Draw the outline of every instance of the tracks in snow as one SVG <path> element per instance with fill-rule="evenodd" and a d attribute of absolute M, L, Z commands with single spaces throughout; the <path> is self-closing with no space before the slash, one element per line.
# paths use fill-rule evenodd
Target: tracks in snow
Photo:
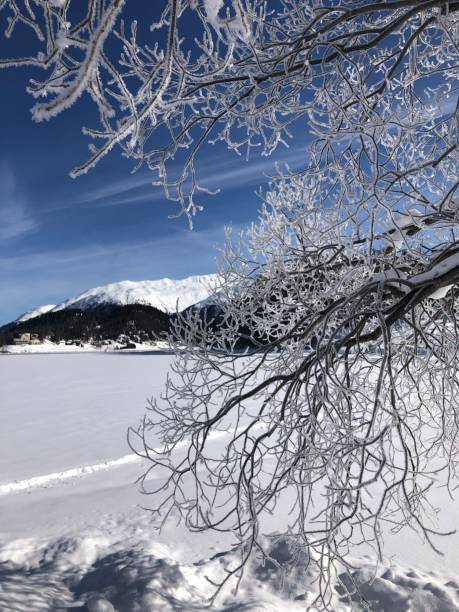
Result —
<path fill-rule="evenodd" d="M 86 477 L 96 473 L 114 469 L 138 462 L 141 462 L 144 458 L 134 453 L 131 453 L 118 458 L 84 466 L 76 467 L 61 471 L 33 477 L 26 479 L 12 481 L 8 483 L 0 484 L 0 496 L 32 490 L 40 488 L 48 488 L 70 480 Z M 214 432 L 209 436 L 209 440 L 216 440 L 234 433 L 234 428 L 227 431 L 220 431 Z M 178 443 L 174 448 L 177 449 L 188 446 L 190 440 L 185 440 Z M 150 450 L 153 453 L 160 453 L 163 449 L 162 445 Z"/>
<path fill-rule="evenodd" d="M 0 496 L 40 488 L 46 488 L 61 483 L 61 482 L 95 474 L 95 473 L 112 469 L 140 461 L 141 459 L 137 454 L 130 454 L 119 458 L 90 465 L 72 468 L 60 472 L 56 472 L 21 480 L 17 480 L 0 485 Z"/>

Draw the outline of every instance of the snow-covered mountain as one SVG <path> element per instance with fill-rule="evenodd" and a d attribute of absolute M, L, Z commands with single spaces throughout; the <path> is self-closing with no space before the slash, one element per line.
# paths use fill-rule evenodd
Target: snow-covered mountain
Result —
<path fill-rule="evenodd" d="M 123 338 L 120 342 L 132 343 L 155 342 L 170 330 L 171 317 L 177 310 L 182 311 L 195 305 L 199 308 L 207 299 L 211 300 L 218 290 L 219 276 L 214 274 L 189 277 L 181 280 L 168 279 L 137 281 L 123 281 L 94 288 L 72 297 L 57 305 L 46 305 L 29 311 L 10 323 L 0 327 L 0 347 L 20 343 L 37 342 L 48 340 L 55 342 L 99 342 Z"/>
<path fill-rule="evenodd" d="M 158 280 L 132 281 L 122 281 L 90 289 L 67 300 L 49 309 L 53 312 L 72 308 L 86 310 L 103 305 L 116 305 L 141 304 L 153 306 L 167 313 L 172 313 L 177 310 L 183 310 L 188 307 L 207 298 L 214 291 L 219 277 L 215 274 L 193 276 L 180 280 L 175 280 L 166 278 Z"/>
<path fill-rule="evenodd" d="M 54 303 L 49 305 L 44 305 L 22 314 L 16 319 L 16 323 L 20 323 L 39 316 L 53 310 L 56 306 Z"/>

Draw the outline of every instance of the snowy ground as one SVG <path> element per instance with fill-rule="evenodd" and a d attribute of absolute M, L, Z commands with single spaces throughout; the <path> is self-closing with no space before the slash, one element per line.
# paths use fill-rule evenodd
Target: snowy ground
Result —
<path fill-rule="evenodd" d="M 172 522 L 160 533 L 152 516 L 138 505 L 149 505 L 149 499 L 139 496 L 134 482 L 142 467 L 136 457 L 131 455 L 125 439 L 126 427 L 136 423 L 144 412 L 147 398 L 161 390 L 171 357 L 159 354 L 88 354 L 0 356 L 0 466 L 0 608 L 1 612 L 79 609 L 83 612 L 201 610 L 213 590 L 206 577 L 221 577 L 224 565 L 236 559 L 231 536 L 190 534 Z M 446 555 L 439 557 L 413 534 L 405 533 L 388 537 L 388 562 L 373 575 L 372 558 L 357 558 L 355 577 L 375 611 L 447 612 L 459 609 L 459 539 L 455 535 L 439 543 Z M 317 588 L 301 565 L 282 582 L 279 569 L 254 558 L 236 596 L 229 587 L 214 604 L 217 611 L 305 611 Z M 437 496 L 442 527 L 449 529 L 459 521 L 459 503 L 451 502 L 443 490 Z M 289 562 L 284 543 L 273 544 L 273 555 L 283 566 Z M 351 610 L 349 602 L 340 595 L 338 586 L 334 610 Z M 355 610 L 362 606 L 354 601 Z"/>
<path fill-rule="evenodd" d="M 0 347 L 0 354 L 17 355 L 29 354 L 78 353 L 89 352 L 94 353 L 109 353 L 114 351 L 123 350 L 123 352 L 170 352 L 169 345 L 163 341 L 158 341 L 153 344 L 135 343 L 136 349 L 125 349 L 121 343 L 113 342 L 109 345 L 98 347 L 90 343 L 84 343 L 80 345 L 68 345 L 63 342 L 59 344 L 46 340 L 38 344 L 12 345 L 5 345 Z"/>

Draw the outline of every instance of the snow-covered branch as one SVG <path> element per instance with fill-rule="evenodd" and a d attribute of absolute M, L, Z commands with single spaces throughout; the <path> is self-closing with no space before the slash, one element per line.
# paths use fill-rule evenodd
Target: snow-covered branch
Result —
<path fill-rule="evenodd" d="M 89 94 L 99 112 L 99 123 L 84 129 L 91 142 L 90 157 L 72 172 L 75 177 L 94 167 L 115 146 L 138 168 L 146 166 L 190 221 L 199 208 L 199 153 L 207 143 L 222 143 L 238 154 L 268 154 L 290 142 L 303 146 L 307 126 L 312 139 L 302 168 L 283 171 L 264 194 L 260 219 L 237 240 L 228 240 L 215 305 L 177 315 L 172 341 L 178 355 L 165 397 L 152 403 L 150 416 L 131 437 L 132 446 L 159 471 L 157 511 L 167 517 L 174 511 L 193 529 L 230 530 L 240 539 L 242 557 L 224 581 L 241 572 L 253 548 L 262 549 L 262 519 L 280 504 L 291 504 L 290 524 L 279 527 L 319 570 L 320 596 L 314 606 L 330 609 L 330 573 L 337 562 L 348 566 L 349 551 L 364 541 L 382 555 L 381 524 L 415 528 L 436 547 L 428 500 L 435 481 L 456 482 L 459 432 L 458 352 L 459 216 L 457 189 L 459 185 L 459 3 L 445 0 L 314 0 L 163 0 L 134 20 L 134 0 L 69 0 L 7 0 L 0 3 L 7 38 L 24 27 L 36 41 L 37 53 L 0 59 L 0 68 L 27 66 L 43 71 L 43 80 L 31 80 L 28 91 L 38 99 L 32 111 L 36 120 L 50 119 L 71 107 L 81 95 Z M 218 452 L 207 442 L 222 430 L 231 432 L 231 441 Z M 162 453 L 149 438 L 151 433 L 162 438 Z M 151 483 L 146 477 L 142 482 L 147 492 Z"/>
<path fill-rule="evenodd" d="M 241 571 L 252 550 L 263 550 L 263 523 L 278 506 L 289 507 L 288 523 L 276 523 L 278 533 L 286 534 L 293 548 L 308 555 L 321 586 L 315 609 L 333 609 L 329 581 L 335 567 L 347 567 L 348 557 L 363 541 L 380 557 L 384 551 L 383 526 L 389 522 L 397 530 L 407 526 L 418 530 L 437 550 L 440 531 L 433 526 L 428 491 L 439 481 L 454 484 L 459 453 L 457 413 L 459 409 L 457 369 L 458 349 L 459 223 L 453 211 L 432 217 L 410 214 L 394 223 L 403 238 L 394 245 L 392 228 L 374 235 L 373 241 L 354 238 L 364 231 L 342 211 L 320 210 L 307 198 L 308 190 L 286 180 L 269 193 L 258 223 L 226 247 L 219 290 L 208 310 L 189 310 L 178 317 L 172 340 L 177 357 L 165 397 L 152 402 L 150 413 L 139 429 L 131 432 L 131 444 L 161 475 L 157 488 L 146 477 L 141 483 L 160 516 L 179 515 L 191 529 L 235 532 L 241 543 L 241 563 L 229 568 L 224 582 Z M 231 441 L 217 451 L 211 441 L 221 430 L 231 433 Z M 159 435 L 163 442 L 163 452 L 148 450 Z M 184 443 L 189 451 L 184 455 L 175 451 Z"/>
<path fill-rule="evenodd" d="M 273 3 L 263 0 L 163 0 L 152 8 L 143 7 L 141 19 L 135 20 L 133 0 L 89 0 L 84 7 L 77 1 L 9 0 L 0 4 L 0 18 L 5 19 L 5 35 L 13 36 L 24 27 L 37 42 L 35 55 L 0 58 L 0 67 L 9 68 L 28 65 L 45 70 L 42 81 L 31 80 L 28 91 L 39 99 L 32 110 L 35 120 L 49 119 L 69 108 L 84 93 L 89 94 L 99 110 L 100 124 L 86 127 L 84 132 L 93 140 L 90 158 L 72 171 L 74 177 L 89 170 L 116 145 L 138 167 L 145 165 L 152 171 L 152 181 L 159 181 L 190 220 L 199 208 L 194 198 L 200 188 L 198 154 L 205 142 L 222 142 L 236 153 L 250 155 L 252 151 L 267 155 L 290 141 L 306 117 L 314 138 L 311 154 L 301 171 L 307 176 L 315 202 L 372 209 L 384 206 L 397 209 L 402 199 L 439 207 L 449 202 L 457 186 L 458 4 L 441 0 L 394 0 L 388 3 L 359 0 L 307 3 L 291 0 Z"/>

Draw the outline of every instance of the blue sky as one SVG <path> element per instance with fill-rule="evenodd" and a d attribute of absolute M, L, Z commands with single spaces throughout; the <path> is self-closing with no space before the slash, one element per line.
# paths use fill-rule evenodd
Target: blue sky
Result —
<path fill-rule="evenodd" d="M 94 111 L 91 102 L 85 96 L 72 108 L 50 122 L 33 123 L 30 112 L 33 100 L 25 91 L 30 74 L 29 69 L 0 70 L 2 128 L 0 158 L 0 287 L 1 293 L 0 324 L 10 321 L 24 311 L 43 304 L 59 302 L 72 295 L 94 286 L 125 279 L 137 280 L 167 277 L 176 278 L 215 271 L 216 245 L 223 243 L 223 226 L 230 224 L 239 229 L 254 219 L 260 202 L 254 191 L 264 180 L 264 173 L 273 173 L 274 159 L 256 158 L 247 163 L 221 146 L 206 150 L 201 156 L 201 179 L 207 187 L 221 187 L 221 193 L 212 197 L 203 195 L 200 200 L 206 208 L 196 219 L 194 231 L 189 231 L 186 218 L 172 220 L 167 217 L 176 211 L 175 204 L 168 202 L 160 188 L 151 186 L 148 173 L 131 174 L 132 165 L 115 150 L 88 174 L 75 180 L 69 177 L 69 171 L 86 158 L 88 141 L 81 133 L 81 126 L 90 124 Z M 301 150 L 282 150 L 275 157 L 297 165 L 304 156 Z M 17 39 L 14 44 L 20 49 L 21 40 Z"/>

